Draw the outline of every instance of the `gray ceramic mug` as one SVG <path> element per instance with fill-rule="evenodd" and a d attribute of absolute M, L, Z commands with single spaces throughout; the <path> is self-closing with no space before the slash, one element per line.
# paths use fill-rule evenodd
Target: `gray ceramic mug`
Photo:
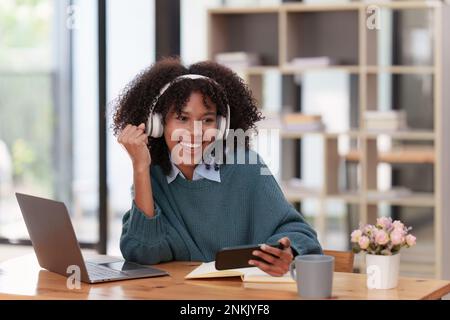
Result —
<path fill-rule="evenodd" d="M 333 280 L 334 262 L 334 257 L 325 255 L 314 254 L 310 255 L 297 256 L 292 262 L 290 266 L 290 272 L 291 276 L 296 282 L 299 296 L 305 298 L 327 298 L 331 297 Z"/>

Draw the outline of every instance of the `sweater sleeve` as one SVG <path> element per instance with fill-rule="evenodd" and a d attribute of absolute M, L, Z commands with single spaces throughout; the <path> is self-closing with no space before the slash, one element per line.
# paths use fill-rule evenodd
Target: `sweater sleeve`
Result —
<path fill-rule="evenodd" d="M 266 243 L 276 243 L 280 239 L 287 236 L 291 242 L 291 247 L 293 250 L 294 256 L 308 254 L 322 254 L 322 249 L 317 239 L 316 233 L 298 212 L 292 206 L 292 209 L 288 211 L 284 219 L 282 220 L 272 236 L 267 239 Z"/>
<path fill-rule="evenodd" d="M 284 237 L 288 237 L 295 255 L 314 254 L 322 254 L 322 249 L 315 231 L 304 218 L 286 199 L 280 187 L 268 168 L 263 165 L 259 169 L 255 191 L 255 197 L 254 201 L 255 205 L 257 220 L 258 221 L 254 233 L 259 234 L 258 238 L 262 238 L 268 243 L 276 243 L 280 239 Z"/>
<path fill-rule="evenodd" d="M 173 229 L 167 222 L 160 208 L 155 201 L 155 215 L 151 218 L 145 215 L 137 206 L 134 200 L 134 193 L 132 188 L 132 206 L 130 210 L 126 212 L 122 220 L 122 232 L 120 240 L 120 249 L 125 260 L 137 262 L 143 264 L 155 264 L 166 261 L 187 259 L 186 254 L 187 251 L 184 244 Z"/>

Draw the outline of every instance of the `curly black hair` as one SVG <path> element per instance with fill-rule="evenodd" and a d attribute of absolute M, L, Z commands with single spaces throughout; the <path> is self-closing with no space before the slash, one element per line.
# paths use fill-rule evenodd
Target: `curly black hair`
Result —
<path fill-rule="evenodd" d="M 186 67 L 181 62 L 179 57 L 167 57 L 158 61 L 138 74 L 124 89 L 122 93 L 113 101 L 114 111 L 112 128 L 114 135 L 118 136 L 120 132 L 127 124 L 138 125 L 146 122 L 150 112 L 150 108 L 163 86 L 172 81 L 177 77 L 186 74 L 196 74 L 205 76 L 214 80 L 218 84 L 202 79 L 177 81 L 167 89 L 165 93 L 159 98 L 154 108 L 155 112 L 161 113 L 163 120 L 169 112 L 173 110 L 179 115 L 185 106 L 192 92 L 198 92 L 202 94 L 205 107 L 210 108 L 207 98 L 216 105 L 218 114 L 225 115 L 227 102 L 230 108 L 230 129 L 241 129 L 245 131 L 249 129 L 255 129 L 255 122 L 262 120 L 262 116 L 256 105 L 256 101 L 252 95 L 251 91 L 242 79 L 234 72 L 228 68 L 212 61 L 199 62 Z M 163 136 L 159 138 L 149 138 L 148 146 L 153 163 L 161 166 L 164 173 L 168 174 L 171 169 L 168 148 Z M 249 149 L 249 140 L 245 139 L 245 148 Z"/>

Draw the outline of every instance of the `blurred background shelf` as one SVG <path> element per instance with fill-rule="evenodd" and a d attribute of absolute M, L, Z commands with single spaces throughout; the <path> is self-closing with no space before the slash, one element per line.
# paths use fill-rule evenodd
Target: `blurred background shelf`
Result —
<path fill-rule="evenodd" d="M 336 138 L 340 136 L 346 136 L 355 138 L 360 137 L 372 138 L 376 138 L 380 136 L 387 136 L 395 140 L 412 140 L 416 141 L 420 140 L 429 141 L 433 141 L 435 138 L 435 134 L 433 131 L 421 130 L 390 131 L 382 130 L 374 130 L 363 132 L 359 132 L 354 130 L 348 131 L 337 132 L 323 131 L 305 131 L 285 130 L 281 130 L 281 134 L 282 138 L 301 138 L 309 134 L 320 135 L 324 136 L 326 138 Z M 426 152 L 430 150 L 416 150 L 420 152 Z"/>
<path fill-rule="evenodd" d="M 394 198 L 382 192 L 378 192 L 374 193 L 370 193 L 366 195 L 367 203 L 370 204 L 386 203 L 391 205 L 402 206 L 413 206 L 434 207 L 435 203 L 435 199 L 434 194 L 430 193 L 424 193 L 414 192 L 409 195 L 397 196 Z"/>
<path fill-rule="evenodd" d="M 326 199 L 329 200 L 333 200 L 342 201 L 349 204 L 359 204 L 361 201 L 361 196 L 356 192 L 351 192 L 347 191 L 349 192 L 342 192 L 334 194 L 326 194 Z"/>
<path fill-rule="evenodd" d="M 435 71 L 434 67 L 430 66 L 367 66 L 365 69 L 366 72 L 370 74 L 384 73 L 401 74 L 433 74 Z"/>
<path fill-rule="evenodd" d="M 450 243 L 450 239 L 444 231 L 443 221 L 450 221 L 450 202 L 445 195 L 450 194 L 450 183 L 442 180 L 441 176 L 449 176 L 450 144 L 443 136 L 450 135 L 447 122 L 450 117 L 450 98 L 447 92 L 450 84 L 449 64 L 444 57 L 450 56 L 450 39 L 444 35 L 450 24 L 446 22 L 450 17 L 449 6 L 439 1 L 353 1 L 344 3 L 283 3 L 276 7 L 253 8 L 228 8 L 209 10 L 209 56 L 212 60 L 220 52 L 246 52 L 258 55 L 261 63 L 254 65 L 236 64 L 234 69 L 244 78 L 255 97 L 262 112 L 270 114 L 270 120 L 261 122 L 259 128 L 279 129 L 279 134 L 271 152 L 275 157 L 273 171 L 286 197 L 314 226 L 324 247 L 345 250 L 350 248 L 348 234 L 361 223 L 374 223 L 377 217 L 387 215 L 411 225 L 418 236 L 418 247 L 406 251 L 402 258 L 402 273 L 441 277 L 445 274 L 450 277 L 450 252 L 444 251 L 444 243 Z M 284 118 L 294 119 L 297 114 L 320 116 L 324 125 L 323 130 L 303 130 L 309 125 L 292 119 L 288 130 Z M 379 9 L 381 27 L 368 25 L 372 4 Z M 411 192 L 403 194 L 391 193 L 397 187 L 407 188 Z M 357 266 L 362 267 L 362 259 L 357 257 Z"/>
<path fill-rule="evenodd" d="M 300 202 L 306 199 L 317 199 L 321 197 L 321 192 L 320 190 L 315 188 L 299 187 L 294 186 L 290 185 L 288 181 L 284 181 L 280 183 L 282 189 L 288 201 L 293 202 Z"/>
<path fill-rule="evenodd" d="M 291 74 L 301 74 L 306 72 L 323 71 L 337 71 L 344 72 L 352 74 L 358 74 L 361 70 L 359 66 L 355 65 L 344 65 L 346 66 L 338 65 L 316 66 L 311 66 L 299 67 L 292 65 L 287 64 L 280 67 L 281 73 L 286 75 Z"/>
<path fill-rule="evenodd" d="M 391 137 L 392 139 L 405 140 L 429 140 L 431 141 L 435 139 L 435 132 L 428 130 L 410 130 L 398 131 L 372 130 L 364 133 L 365 138 L 375 138 L 381 135 L 385 135 Z"/>
<path fill-rule="evenodd" d="M 361 68 L 356 65 L 350 66 L 352 65 L 341 66 L 343 65 L 312 66 L 299 67 L 294 65 L 286 64 L 282 66 L 261 65 L 242 67 L 233 68 L 235 71 L 244 76 L 261 76 L 269 72 L 276 72 L 285 75 L 293 75 L 300 74 L 308 72 L 321 71 L 333 71 L 344 72 L 352 74 L 357 74 L 361 72 Z"/>
<path fill-rule="evenodd" d="M 376 160 L 379 162 L 389 163 L 394 164 L 394 163 L 405 164 L 433 164 L 435 161 L 435 153 L 434 149 L 429 147 L 419 148 L 408 147 L 398 150 L 394 150 L 386 152 L 380 152 Z M 356 150 L 352 150 L 344 156 L 346 161 L 357 162 L 361 161 L 361 152 Z"/>

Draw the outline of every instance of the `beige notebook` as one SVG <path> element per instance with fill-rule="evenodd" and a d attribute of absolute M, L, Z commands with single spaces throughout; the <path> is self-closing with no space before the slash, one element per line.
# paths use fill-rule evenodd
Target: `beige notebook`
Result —
<path fill-rule="evenodd" d="M 203 263 L 186 276 L 185 275 L 185 279 L 200 279 L 209 278 L 232 277 L 241 277 L 242 281 L 246 282 L 267 283 L 295 283 L 288 273 L 281 277 L 275 277 L 270 275 L 255 267 L 247 268 L 234 269 L 222 270 L 217 270 L 215 267 L 215 261 L 211 261 L 213 262 Z"/>

